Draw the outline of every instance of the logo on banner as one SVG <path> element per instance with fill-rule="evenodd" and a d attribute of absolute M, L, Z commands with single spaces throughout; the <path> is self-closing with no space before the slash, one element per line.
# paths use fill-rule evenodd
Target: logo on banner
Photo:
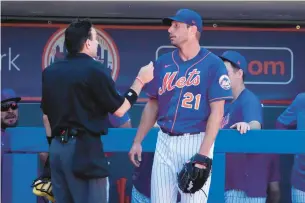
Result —
<path fill-rule="evenodd" d="M 97 58 L 95 58 L 106 66 L 104 67 L 111 69 L 112 75 L 113 80 L 116 80 L 119 73 L 119 55 L 118 50 L 113 40 L 105 31 L 96 29 L 97 33 L 97 39 L 99 42 L 97 53 Z M 64 44 L 64 35 L 65 29 L 61 29 L 54 33 L 50 38 L 45 46 L 44 51 L 42 58 L 42 68 L 44 69 L 48 66 L 54 62 L 64 59 L 67 53 L 66 48 Z"/>

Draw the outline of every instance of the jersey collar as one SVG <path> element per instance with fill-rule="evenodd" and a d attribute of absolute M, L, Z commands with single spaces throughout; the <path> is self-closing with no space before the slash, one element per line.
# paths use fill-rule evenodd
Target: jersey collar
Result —
<path fill-rule="evenodd" d="M 201 48 L 198 54 L 193 58 L 187 61 L 183 61 L 179 54 L 179 49 L 176 49 L 174 52 L 174 60 L 179 64 L 189 64 L 191 65 L 195 63 L 201 59 L 203 58 L 201 57 L 207 53 L 207 50 L 205 48 Z"/>

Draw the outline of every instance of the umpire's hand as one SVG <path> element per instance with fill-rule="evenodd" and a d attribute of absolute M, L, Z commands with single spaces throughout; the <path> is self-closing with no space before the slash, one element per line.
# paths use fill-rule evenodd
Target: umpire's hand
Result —
<path fill-rule="evenodd" d="M 150 82 L 154 77 L 154 69 L 153 62 L 151 62 L 147 65 L 142 67 L 139 72 L 137 77 L 145 84 Z"/>
<path fill-rule="evenodd" d="M 141 159 L 142 148 L 141 143 L 139 143 L 135 142 L 132 146 L 132 147 L 129 153 L 129 157 L 132 163 L 137 167 L 141 166 L 140 165 Z"/>

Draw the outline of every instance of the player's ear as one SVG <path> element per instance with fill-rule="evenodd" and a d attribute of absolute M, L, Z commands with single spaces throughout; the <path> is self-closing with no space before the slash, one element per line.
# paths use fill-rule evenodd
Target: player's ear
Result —
<path fill-rule="evenodd" d="M 197 31 L 197 27 L 195 26 L 190 26 L 189 29 L 192 35 L 196 37 Z"/>
<path fill-rule="evenodd" d="M 192 29 L 192 31 L 195 36 L 197 35 L 198 30 L 197 26 L 192 26 L 193 31 Z"/>
<path fill-rule="evenodd" d="M 243 75 L 244 73 L 242 69 L 239 69 L 238 73 L 239 77 L 239 78 L 243 78 Z"/>

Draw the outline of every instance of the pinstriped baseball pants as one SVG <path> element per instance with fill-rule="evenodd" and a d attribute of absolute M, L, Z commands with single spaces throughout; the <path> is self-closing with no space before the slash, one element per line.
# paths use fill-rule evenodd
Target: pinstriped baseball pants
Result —
<path fill-rule="evenodd" d="M 150 203 L 150 199 L 144 195 L 142 194 L 133 186 L 132 190 L 132 194 L 131 203 Z"/>
<path fill-rule="evenodd" d="M 292 186 L 291 193 L 292 199 L 292 203 L 305 203 L 305 192 L 297 189 L 293 187 Z"/>
<path fill-rule="evenodd" d="M 182 168 L 184 163 L 189 160 L 192 156 L 199 152 L 200 147 L 205 134 L 203 133 L 192 135 L 174 136 L 170 136 L 164 133 L 160 130 L 158 134 L 153 166 L 152 170 L 151 191 L 151 203 L 177 203 L 177 195 L 179 191 L 181 194 L 181 203 L 206 203 L 210 187 L 211 175 L 202 189 L 204 191 L 199 191 L 192 195 L 183 193 L 178 189 L 177 179 L 177 175 Z M 210 152 L 210 157 L 213 158 L 213 153 L 214 145 Z"/>
<path fill-rule="evenodd" d="M 264 203 L 266 202 L 266 198 L 264 197 L 248 197 L 244 191 L 234 190 L 230 190 L 225 192 L 225 203 Z"/>

